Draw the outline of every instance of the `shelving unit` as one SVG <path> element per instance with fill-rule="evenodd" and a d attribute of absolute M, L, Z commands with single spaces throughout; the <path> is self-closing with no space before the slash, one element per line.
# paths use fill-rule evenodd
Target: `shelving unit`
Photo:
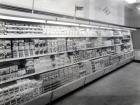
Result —
<path fill-rule="evenodd" d="M 53 101 L 62 96 L 91 82 L 108 73 L 113 71 L 118 68 L 132 61 L 134 57 L 132 41 L 130 31 L 131 33 L 131 28 L 116 26 L 105 24 L 98 23 L 99 26 L 92 24 L 91 20 L 80 20 L 88 23 L 86 24 L 79 23 L 73 19 L 74 23 L 68 22 L 53 21 L 54 24 L 48 23 L 49 19 L 41 19 L 41 22 L 26 21 L 14 20 L 6 18 L 7 19 L 0 19 L 0 70 L 0 105 L 40 105 L 44 105 Z M 30 19 L 35 18 L 30 16 L 29 15 Z M 57 22 L 57 24 L 54 23 Z"/>
<path fill-rule="evenodd" d="M 69 51 L 58 52 L 54 53 L 42 54 L 37 55 L 33 56 L 23 57 L 16 58 L 12 58 L 4 59 L 0 60 L 0 62 L 7 62 L 19 60 L 25 59 L 34 58 L 46 56 L 53 55 L 61 54 L 70 52 L 79 51 L 90 50 L 104 48 L 111 47 L 120 46 L 124 44 L 115 44 L 117 45 L 104 46 L 91 48 L 82 49 Z"/>

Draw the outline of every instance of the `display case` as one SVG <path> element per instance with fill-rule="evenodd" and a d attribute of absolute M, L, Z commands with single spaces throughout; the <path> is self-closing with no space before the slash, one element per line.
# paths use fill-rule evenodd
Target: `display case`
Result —
<path fill-rule="evenodd" d="M 81 20 L 82 22 L 73 20 L 73 22 L 69 21 L 64 21 L 44 19 L 36 19 L 33 17 L 28 18 L 14 17 L 4 15 L 0 20 L 0 85 L 0 105 L 39 105 L 37 104 L 43 105 L 47 104 L 68 93 L 91 82 L 96 79 L 124 65 L 133 60 L 134 56 L 133 52 L 133 48 L 131 36 L 131 32 L 133 29 L 125 27 L 112 25 L 101 23 L 96 22 L 89 20 Z"/>

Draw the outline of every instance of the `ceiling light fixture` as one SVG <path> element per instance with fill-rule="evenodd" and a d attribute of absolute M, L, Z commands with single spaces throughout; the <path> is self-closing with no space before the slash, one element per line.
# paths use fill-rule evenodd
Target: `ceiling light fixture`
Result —
<path fill-rule="evenodd" d="M 84 27 L 91 28 L 99 28 L 99 26 L 95 26 L 91 25 L 80 24 L 80 27 Z"/>
<path fill-rule="evenodd" d="M 4 15 L 0 15 L 0 19 L 11 20 L 20 21 L 29 22 L 42 23 L 46 23 L 46 21 L 45 20 L 37 19 L 26 18 L 20 17 L 8 16 Z"/>
<path fill-rule="evenodd" d="M 79 24 L 66 22 L 54 21 L 52 21 L 48 20 L 47 23 L 48 24 L 60 25 L 73 26 L 79 26 Z"/>

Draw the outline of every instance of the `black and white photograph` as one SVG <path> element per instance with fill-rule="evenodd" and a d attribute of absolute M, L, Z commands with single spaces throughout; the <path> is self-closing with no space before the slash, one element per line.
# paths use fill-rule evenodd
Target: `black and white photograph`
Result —
<path fill-rule="evenodd" d="M 0 0 L 0 105 L 140 105 L 140 0 Z"/>

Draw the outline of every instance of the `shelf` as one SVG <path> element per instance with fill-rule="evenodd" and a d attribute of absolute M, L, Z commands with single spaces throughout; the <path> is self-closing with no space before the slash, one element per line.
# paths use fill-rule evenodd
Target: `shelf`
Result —
<path fill-rule="evenodd" d="M 85 83 L 84 82 L 85 86 L 87 83 L 93 82 L 92 81 L 97 79 L 102 76 L 103 76 L 104 72 L 104 70 L 98 70 L 86 76 Z"/>
<path fill-rule="evenodd" d="M 64 85 L 59 87 L 52 91 L 53 95 L 52 100 L 53 101 L 59 98 L 60 97 L 61 97 L 66 94 L 75 90 L 83 86 L 84 86 L 84 84 L 86 76 L 84 76 L 80 78 L 68 83 Z"/>
<path fill-rule="evenodd" d="M 32 74 L 26 75 L 19 77 L 9 80 L 1 82 L 0 83 L 1 84 L 2 84 L 14 81 L 25 78 L 29 77 L 43 73 L 51 71 L 62 68 L 74 65 L 79 63 L 86 62 L 90 60 L 98 59 L 101 58 L 106 57 L 110 55 L 114 54 L 116 53 L 111 53 L 113 54 L 110 54 L 103 56 L 92 58 L 85 60 L 80 61 L 78 62 L 65 65 L 58 67 L 50 69 L 50 70 L 38 72 Z"/>
<path fill-rule="evenodd" d="M 5 27 L 14 28 L 18 28 L 16 27 L 20 28 L 24 28 L 33 29 L 41 29 L 41 27 L 37 26 L 39 27 L 31 26 L 26 26 L 22 25 L 24 26 L 18 25 L 5 25 Z"/>
<path fill-rule="evenodd" d="M 134 52 L 132 49 L 131 51 L 125 52 L 120 53 L 120 55 L 127 54 Z"/>
<path fill-rule="evenodd" d="M 96 38 L 101 37 L 105 37 L 103 38 L 108 37 L 106 38 L 113 37 L 124 37 L 122 36 L 116 36 L 118 35 L 114 36 L 95 36 L 81 35 L 51 35 L 37 34 L 10 34 L 8 35 L 0 35 L 0 38 L 3 39 L 10 39 L 23 38 L 48 38 L 61 37 L 96 37 L 94 38 L 98 37 Z"/>
<path fill-rule="evenodd" d="M 41 54 L 32 56 L 17 58 L 13 58 L 5 59 L 0 60 L 0 62 L 7 62 L 12 61 L 25 59 L 34 58 L 46 56 L 59 54 L 69 52 L 73 52 L 71 51 L 65 51 L 63 52 L 58 52 L 45 54 Z"/>
<path fill-rule="evenodd" d="M 38 96 L 34 98 L 33 99 L 19 105 L 41 105 L 39 104 L 44 105 L 45 105 L 51 101 L 52 94 L 51 90 L 50 92 L 45 93 Z"/>
<path fill-rule="evenodd" d="M 27 59 L 40 57 L 47 56 L 60 54 L 70 52 L 80 51 L 89 50 L 98 49 L 103 48 L 117 46 L 115 45 L 111 45 L 109 46 L 103 46 L 91 48 L 82 49 L 76 50 L 67 51 L 59 52 L 50 53 L 46 54 L 42 54 L 31 56 L 18 58 L 11 58 L 5 59 L 1 59 L 0 62 L 6 62 L 18 60 Z"/>
<path fill-rule="evenodd" d="M 69 64 L 62 66 L 58 67 L 45 71 L 38 72 L 31 74 L 20 77 L 19 77 L 9 80 L 2 82 L 0 82 L 0 84 L 2 84 L 14 81 L 25 78 L 29 77 L 43 73 L 51 71 L 65 67 L 71 66 L 79 63 L 86 62 L 92 60 L 101 58 L 106 57 L 110 55 L 116 54 L 118 53 L 114 53 L 110 54 L 103 56 L 93 58 L 81 61 L 74 63 Z M 128 52 L 126 54 L 130 53 L 132 52 Z M 118 54 L 121 55 L 122 55 L 122 54 Z M 122 53 L 124 54 L 126 53 Z"/>
<path fill-rule="evenodd" d="M 52 91 L 53 95 L 52 99 L 53 101 L 66 94 L 74 90 L 73 87 L 76 87 L 75 89 L 79 88 L 79 86 L 84 86 L 82 85 L 83 83 L 83 79 L 85 79 L 84 84 L 85 86 L 88 82 L 89 83 L 95 80 L 95 79 L 99 79 L 97 78 L 101 77 L 107 73 L 104 73 L 104 70 L 107 69 L 111 69 L 108 71 L 112 71 L 114 67 L 116 64 L 112 64 L 114 65 L 111 65 L 105 68 L 103 70 L 99 70 L 91 74 L 84 76 L 81 78 L 73 81 L 58 88 L 54 90 L 53 89 L 53 93 Z M 123 65 L 117 65 L 119 66 L 115 67 L 115 69 L 122 66 Z M 127 59 L 123 61 L 126 63 L 124 64 L 128 63 Z M 128 58 L 129 60 L 133 57 L 129 57 L 131 58 Z M 63 92 L 64 89 L 64 94 Z M 73 86 L 72 85 L 73 83 Z"/>
<path fill-rule="evenodd" d="M 116 54 L 118 53 L 113 53 L 103 56 L 93 58 L 81 61 L 74 63 L 69 64 L 58 67 L 45 71 L 37 72 L 32 74 L 21 76 L 23 77 L 18 77 L 13 79 L 1 82 L 0 83 L 1 84 L 2 84 L 14 81 L 25 78 L 29 77 L 43 73 L 51 71 L 65 67 L 66 67 L 80 63 L 89 61 L 90 60 L 98 59 L 101 58 L 106 57 L 110 55 Z M 123 53 L 119 54 L 119 55 L 131 53 L 132 52 L 125 52 L 127 53 Z"/>
<path fill-rule="evenodd" d="M 45 100 L 45 105 L 46 104 L 57 99 L 62 96 L 82 86 L 83 86 L 88 83 L 93 81 L 98 78 L 110 72 L 104 73 L 104 71 L 106 69 L 112 69 L 108 71 L 112 71 L 113 69 L 114 65 L 116 70 L 117 68 L 122 66 L 123 65 L 119 65 L 115 66 L 117 64 L 114 64 L 109 66 L 105 68 L 104 69 L 104 70 L 101 70 L 97 71 L 93 73 L 80 78 L 64 85 L 59 87 L 58 88 L 54 90 L 43 94 L 34 98 L 33 99 L 22 104 L 20 105 L 29 105 L 33 104 L 34 105 L 38 105 L 39 102 L 41 102 L 42 97 L 44 101 L 44 97 L 46 99 L 46 97 L 50 100 Z M 122 62 L 129 63 L 127 62 L 124 61 L 130 60 L 131 60 L 132 57 L 131 57 L 127 59 L 124 59 L 126 60 L 120 62 Z M 44 105 L 44 104 L 40 104 L 43 105 Z M 95 76 L 97 77 L 94 77 Z M 68 87 L 70 88 L 67 88 Z M 50 97 L 51 96 L 53 97 Z"/>

